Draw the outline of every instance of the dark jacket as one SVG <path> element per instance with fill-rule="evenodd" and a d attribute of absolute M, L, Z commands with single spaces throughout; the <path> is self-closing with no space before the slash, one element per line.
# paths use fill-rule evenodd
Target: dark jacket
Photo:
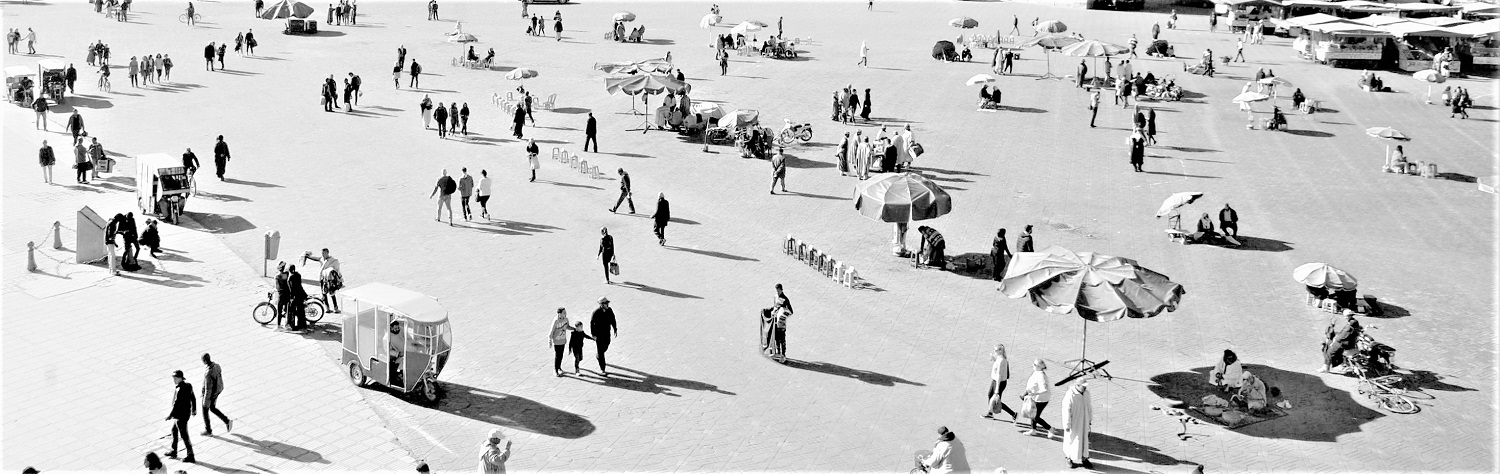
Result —
<path fill-rule="evenodd" d="M 215 145 L 214 152 L 215 159 L 222 158 L 226 159 L 230 158 L 230 153 L 227 145 L 224 141 L 220 141 Z"/>
<path fill-rule="evenodd" d="M 628 173 L 621 172 L 621 188 L 622 192 L 629 193 L 631 192 L 631 182 Z"/>
<path fill-rule="evenodd" d="M 1225 223 L 1236 224 L 1238 220 L 1237 212 L 1229 207 L 1227 206 L 1221 210 L 1219 214 L 1219 219 L 1221 223 Z"/>
<path fill-rule="evenodd" d="M 590 116 L 587 121 L 586 126 L 585 132 L 587 136 L 595 136 L 597 133 L 597 123 L 594 117 Z"/>
<path fill-rule="evenodd" d="M 613 239 L 611 235 L 604 235 L 601 239 L 599 250 L 599 253 L 604 261 L 609 261 L 613 259 L 615 254 Z"/>
<path fill-rule="evenodd" d="M 615 316 L 611 308 L 602 305 L 593 312 L 590 322 L 590 331 L 595 339 L 608 341 L 612 336 L 610 330 L 614 330 L 617 334 L 617 325 Z"/>
<path fill-rule="evenodd" d="M 292 300 L 292 293 L 289 284 L 289 274 L 285 272 L 280 272 L 276 277 L 277 298 L 283 302 Z"/>
<path fill-rule="evenodd" d="M 220 366 L 216 363 L 209 363 L 208 367 L 205 373 L 203 385 L 203 399 L 208 400 L 216 398 L 223 391 L 223 384 Z"/>
<path fill-rule="evenodd" d="M 438 121 L 439 125 L 445 125 L 445 121 L 448 115 L 447 107 L 437 107 L 434 112 L 434 119 Z"/>
<path fill-rule="evenodd" d="M 410 75 L 414 77 L 421 75 L 421 66 L 417 62 L 413 61 L 412 63 Z"/>
<path fill-rule="evenodd" d="M 287 285 L 295 302 L 305 299 L 307 295 L 303 287 L 300 273 L 295 271 L 288 272 Z"/>
<path fill-rule="evenodd" d="M 669 202 L 664 198 L 658 198 L 656 211 L 652 216 L 657 227 L 666 227 L 670 219 L 670 209 Z"/>
<path fill-rule="evenodd" d="M 197 168 L 200 164 L 194 153 L 187 152 L 182 155 L 183 165 L 186 168 Z"/>
<path fill-rule="evenodd" d="M 595 339 L 580 329 L 569 327 L 569 340 L 568 345 L 572 351 L 580 351 L 582 350 L 585 339 Z"/>
<path fill-rule="evenodd" d="M 75 68 L 70 65 L 67 69 L 65 73 L 65 79 L 70 82 L 77 80 L 77 73 Z"/>
<path fill-rule="evenodd" d="M 197 407 L 196 400 L 193 393 L 193 388 L 190 383 L 183 381 L 176 386 L 171 410 L 166 420 L 183 420 L 190 419 L 196 411 Z"/>
<path fill-rule="evenodd" d="M 207 59 L 212 59 L 215 54 L 215 46 L 211 43 L 205 47 L 204 52 L 204 57 Z"/>
<path fill-rule="evenodd" d="M 55 156 L 51 146 L 42 146 L 39 151 L 39 157 L 40 163 L 49 165 L 55 163 Z"/>

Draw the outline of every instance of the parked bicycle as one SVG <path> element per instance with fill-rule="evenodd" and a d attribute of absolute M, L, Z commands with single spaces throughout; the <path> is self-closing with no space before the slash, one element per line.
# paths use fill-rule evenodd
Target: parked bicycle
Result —
<path fill-rule="evenodd" d="M 189 16 L 185 13 L 178 16 L 179 22 L 187 24 L 195 24 L 201 20 L 201 14 L 193 14 L 191 17 L 191 23 L 189 20 Z"/>
<path fill-rule="evenodd" d="M 267 300 L 259 303 L 252 311 L 254 321 L 264 326 L 276 321 L 278 314 L 276 296 L 276 291 L 267 291 Z M 304 301 L 304 314 L 308 324 L 315 324 L 321 320 L 326 311 L 326 302 L 322 299 L 322 295 L 309 295 Z"/>

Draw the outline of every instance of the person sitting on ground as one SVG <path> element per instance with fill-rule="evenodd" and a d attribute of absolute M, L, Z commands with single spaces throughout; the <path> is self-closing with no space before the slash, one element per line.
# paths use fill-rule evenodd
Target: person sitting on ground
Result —
<path fill-rule="evenodd" d="M 1231 350 L 1226 349 L 1221 358 L 1209 374 L 1209 383 L 1224 392 L 1241 389 L 1243 368 L 1235 353 Z"/>
<path fill-rule="evenodd" d="M 1240 380 L 1240 388 L 1235 399 L 1241 402 L 1248 411 L 1253 412 L 1261 411 L 1266 408 L 1268 399 L 1267 394 L 1267 389 L 1263 381 L 1249 371 L 1244 371 Z"/>
<path fill-rule="evenodd" d="M 1280 106 L 1273 106 L 1272 117 L 1269 122 L 1268 126 L 1268 130 L 1286 130 L 1287 122 L 1285 116 L 1279 107 Z"/>
<path fill-rule="evenodd" d="M 160 250 L 161 242 L 159 233 L 157 227 L 157 221 L 153 219 L 147 219 L 146 224 L 147 228 L 142 234 L 140 238 L 139 243 L 149 249 L 149 254 L 153 257 L 157 257 L 157 254 Z"/>
<path fill-rule="evenodd" d="M 1148 71 L 1144 77 L 1143 82 L 1147 85 L 1154 85 L 1158 84 L 1158 80 L 1153 73 Z"/>
<path fill-rule="evenodd" d="M 1209 214 L 1205 212 L 1197 223 L 1196 232 L 1189 235 L 1190 241 L 1207 243 L 1218 238 L 1218 234 L 1214 230 L 1213 222 Z"/>
<path fill-rule="evenodd" d="M 968 62 L 972 60 L 972 54 L 970 49 L 967 44 L 965 44 L 959 56 L 960 60 L 964 62 Z"/>
<path fill-rule="evenodd" d="M 1406 173 L 1409 166 L 1408 160 L 1405 158 L 1404 153 L 1403 146 L 1397 145 L 1394 151 L 1391 152 L 1387 162 L 1387 168 L 1390 172 L 1401 173 Z"/>
<path fill-rule="evenodd" d="M 1306 101 L 1306 97 L 1299 88 L 1294 90 L 1292 97 L 1292 105 L 1295 110 L 1302 110 L 1303 105 Z"/>
<path fill-rule="evenodd" d="M 931 266 L 942 267 L 945 263 L 945 253 L 946 245 L 944 237 L 937 230 L 927 226 L 920 226 L 917 232 L 922 236 L 918 252 L 918 264 Z"/>

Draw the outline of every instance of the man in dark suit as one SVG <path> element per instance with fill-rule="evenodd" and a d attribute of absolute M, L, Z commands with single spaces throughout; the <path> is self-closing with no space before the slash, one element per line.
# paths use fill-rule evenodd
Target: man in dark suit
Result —
<path fill-rule="evenodd" d="M 176 386 L 171 410 L 165 420 L 173 422 L 171 433 L 172 437 L 171 449 L 165 456 L 173 459 L 177 458 L 177 446 L 179 436 L 186 447 L 186 456 L 182 460 L 187 463 L 195 463 L 194 451 L 188 433 L 188 420 L 193 416 L 197 409 L 196 400 L 193 394 L 193 387 L 185 381 L 184 375 L 181 370 L 175 370 L 172 375 L 173 380 Z"/>
<path fill-rule="evenodd" d="M 590 332 L 596 341 L 596 353 L 601 375 L 608 378 L 605 355 L 612 338 L 618 336 L 618 330 L 614 313 L 609 305 L 609 299 L 602 296 L 599 300 L 599 305 L 593 313 L 590 320 Z"/>
<path fill-rule="evenodd" d="M 633 204 L 630 177 L 622 168 L 618 168 L 618 173 L 621 178 L 620 195 L 615 206 L 609 209 L 613 214 L 619 208 L 621 204 L 627 204 L 631 214 L 635 214 L 635 209 Z"/>
<path fill-rule="evenodd" d="M 289 324 L 294 331 L 302 331 L 307 329 L 307 322 L 305 314 L 305 302 L 307 295 L 303 287 L 300 273 L 296 269 L 295 265 L 289 265 L 288 270 L 287 285 L 291 294 L 291 300 L 288 306 L 289 311 L 288 320 Z"/>
<path fill-rule="evenodd" d="M 598 153 L 597 140 L 597 122 L 592 113 L 590 111 L 585 130 L 586 136 L 583 148 L 585 152 L 589 152 L 588 147 L 591 142 L 594 148 L 593 152 Z"/>
<path fill-rule="evenodd" d="M 278 274 L 276 277 L 277 301 L 277 312 L 276 320 L 279 327 L 283 325 L 282 319 L 284 315 L 287 319 L 284 325 L 290 327 L 292 323 L 289 311 L 290 302 L 292 301 L 292 292 L 289 286 L 289 274 L 286 269 L 286 262 L 278 262 Z"/>
<path fill-rule="evenodd" d="M 207 70 L 213 71 L 213 60 L 215 56 L 216 49 L 214 43 L 210 42 L 205 48 L 204 52 L 204 56 L 206 60 L 207 66 Z"/>
<path fill-rule="evenodd" d="M 216 174 L 219 179 L 224 180 L 225 169 L 230 158 L 230 154 L 228 146 L 224 141 L 223 135 L 218 135 L 214 150 L 214 158 L 216 169 Z"/>

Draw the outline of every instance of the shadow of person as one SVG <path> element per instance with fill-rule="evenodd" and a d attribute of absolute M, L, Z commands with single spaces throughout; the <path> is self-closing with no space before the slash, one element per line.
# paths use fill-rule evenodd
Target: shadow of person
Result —
<path fill-rule="evenodd" d="M 433 408 L 454 415 L 517 430 L 566 439 L 577 439 L 592 434 L 596 429 L 593 423 L 579 415 L 552 407 L 523 397 L 498 393 L 458 383 L 446 382 L 442 384 L 446 394 Z"/>
<path fill-rule="evenodd" d="M 1097 464 L 1101 461 L 1121 461 L 1145 463 L 1160 466 L 1173 466 L 1181 464 L 1192 465 L 1196 463 L 1179 460 L 1163 453 L 1157 448 L 1145 445 L 1099 432 L 1090 432 L 1089 437 L 1089 446 L 1090 450 L 1089 459 Z M 1099 469 L 1104 472 L 1116 471 L 1121 472 L 1140 472 L 1117 466 L 1108 466 L 1108 469 Z"/>
<path fill-rule="evenodd" d="M 219 440 L 250 449 L 259 454 L 270 457 L 276 457 L 310 463 L 331 464 L 328 460 L 324 459 L 320 453 L 304 448 L 280 442 L 253 438 L 244 434 L 237 433 L 230 436 L 213 437 Z"/>
<path fill-rule="evenodd" d="M 885 386 L 893 386 L 898 383 L 916 386 L 926 386 L 923 384 L 893 376 L 870 371 L 846 367 L 832 363 L 807 361 L 788 358 L 784 365 L 794 368 L 859 380 L 871 384 Z"/>
<path fill-rule="evenodd" d="M 707 391 L 725 395 L 737 395 L 736 393 L 724 390 L 714 385 L 697 381 L 667 377 L 613 364 L 606 364 L 611 370 L 609 377 L 596 380 L 586 379 L 599 384 L 638 391 L 675 396 L 681 396 L 671 392 L 669 386 L 688 390 Z"/>
<path fill-rule="evenodd" d="M 1244 369 L 1253 373 L 1264 381 L 1268 387 L 1278 387 L 1295 408 L 1287 410 L 1287 416 L 1238 428 L 1236 432 L 1247 436 L 1321 442 L 1335 442 L 1340 435 L 1360 432 L 1363 425 L 1386 415 L 1361 404 L 1347 391 L 1329 386 L 1317 375 L 1288 371 L 1257 364 L 1244 364 Z M 1149 390 L 1170 402 L 1172 408 L 1183 409 L 1200 401 L 1203 396 L 1217 392 L 1207 383 L 1211 367 L 1200 367 L 1188 371 L 1159 374 L 1150 378 Z M 1308 351 L 1315 352 L 1318 348 L 1312 347 Z"/>

